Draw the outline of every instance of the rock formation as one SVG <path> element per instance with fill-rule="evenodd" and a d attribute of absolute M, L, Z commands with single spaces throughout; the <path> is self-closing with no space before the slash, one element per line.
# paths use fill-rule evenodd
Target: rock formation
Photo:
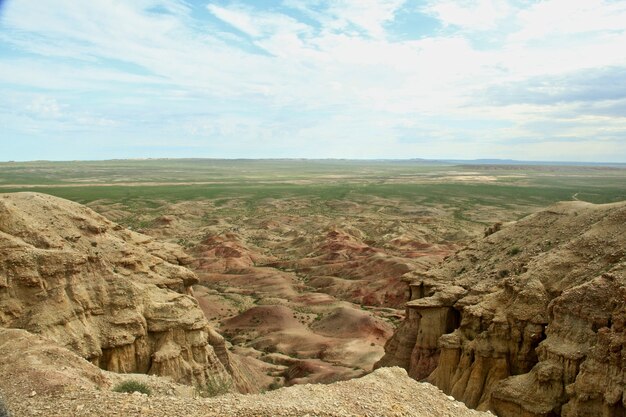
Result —
<path fill-rule="evenodd" d="M 18 328 L 47 337 L 103 369 L 123 373 L 143 373 L 170 376 L 176 381 L 188 384 L 201 385 L 216 375 L 234 382 L 243 391 L 251 390 L 253 385 L 233 367 L 221 337 L 211 329 L 196 301 L 190 294 L 192 285 L 198 281 L 195 275 L 183 266 L 191 261 L 177 246 L 155 242 L 152 238 L 125 229 L 81 205 L 54 197 L 35 193 L 17 193 L 0 195 L 0 327 Z"/>
<path fill-rule="evenodd" d="M 400 365 L 413 377 L 429 381 L 473 408 L 495 411 L 499 416 L 547 417 L 552 416 L 623 416 L 625 411 L 626 347 L 626 203 L 595 205 L 578 201 L 558 204 L 514 223 L 490 229 L 484 238 L 474 241 L 428 273 L 409 276 L 410 295 L 406 318 L 386 346 L 386 353 L 376 366 Z"/>

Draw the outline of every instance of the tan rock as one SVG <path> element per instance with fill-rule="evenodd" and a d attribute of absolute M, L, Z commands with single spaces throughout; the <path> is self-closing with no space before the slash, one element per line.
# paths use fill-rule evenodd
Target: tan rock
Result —
<path fill-rule="evenodd" d="M 386 354 L 377 365 L 401 365 L 415 378 L 426 379 L 471 407 L 496 411 L 499 416 L 617 416 L 624 412 L 624 388 L 626 361 L 622 353 L 626 338 L 624 333 L 625 309 L 626 203 L 596 205 L 580 202 L 562 203 L 486 234 L 449 258 L 439 267 L 410 279 L 411 299 L 407 304 L 406 319 L 386 345 Z"/>
<path fill-rule="evenodd" d="M 55 342 L 47 338 L 35 335 L 21 329 L 10 329 L 0 328 L 0 374 L 2 378 L 0 385 L 4 391 L 14 396 L 24 397 L 28 396 L 33 397 L 38 394 L 49 394 L 65 392 L 68 387 L 99 388 L 108 388 L 112 384 L 106 374 L 89 362 L 66 349 L 58 346 Z"/>
<path fill-rule="evenodd" d="M 200 385 L 215 375 L 230 379 L 234 372 L 226 359 L 224 341 L 214 335 L 195 299 L 189 295 L 190 286 L 198 281 L 195 275 L 183 266 L 189 259 L 177 246 L 156 242 L 151 238 L 125 229 L 81 205 L 54 197 L 35 193 L 17 193 L 0 195 L 0 327 L 21 328 L 46 337 L 106 370 L 125 373 L 145 373 L 171 376 L 175 381 Z M 237 379 L 239 389 L 252 389 L 248 381 Z M 216 354 L 214 346 L 221 351 L 221 361 Z"/>

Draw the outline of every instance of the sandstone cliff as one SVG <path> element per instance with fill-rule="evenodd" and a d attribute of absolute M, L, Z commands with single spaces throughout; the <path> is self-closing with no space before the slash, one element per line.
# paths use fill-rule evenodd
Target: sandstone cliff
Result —
<path fill-rule="evenodd" d="M 376 366 L 400 365 L 415 379 L 426 379 L 471 407 L 494 410 L 500 417 L 514 416 L 537 417 L 560 416 L 623 416 L 625 411 L 626 351 L 626 203 L 595 205 L 582 202 L 571 202 L 558 204 L 514 223 L 490 230 L 483 239 L 476 240 L 427 274 L 413 275 L 409 280 L 411 298 L 407 305 L 407 318 L 386 345 L 386 354 Z"/>
<path fill-rule="evenodd" d="M 81 205 L 47 195 L 32 193 L 16 193 L 0 195 L 0 326 L 23 329 L 47 337 L 105 370 L 124 373 L 143 373 L 170 376 L 176 381 L 188 384 L 202 385 L 215 376 L 234 381 L 240 390 L 249 390 L 253 387 L 233 365 L 222 338 L 210 328 L 195 299 L 190 295 L 191 285 L 197 282 L 195 275 L 183 266 L 191 261 L 177 246 L 159 243 L 148 237 L 125 229 Z"/>

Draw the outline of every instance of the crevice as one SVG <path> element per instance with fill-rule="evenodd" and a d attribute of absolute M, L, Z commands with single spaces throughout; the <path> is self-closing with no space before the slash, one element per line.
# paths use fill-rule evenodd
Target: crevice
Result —
<path fill-rule="evenodd" d="M 445 330 L 445 334 L 451 333 L 460 327 L 461 319 L 461 312 L 455 308 L 450 308 L 447 317 Z"/>

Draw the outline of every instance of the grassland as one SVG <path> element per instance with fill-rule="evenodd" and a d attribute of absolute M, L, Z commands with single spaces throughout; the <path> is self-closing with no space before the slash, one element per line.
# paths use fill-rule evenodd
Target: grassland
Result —
<path fill-rule="evenodd" d="M 579 199 L 599 203 L 626 199 L 626 168 L 566 166 L 454 165 L 449 164 L 401 161 L 304 160 L 125 160 L 97 161 L 0 163 L 0 193 L 26 189 L 41 191 L 82 202 L 89 202 L 96 199 L 159 198 L 172 201 L 206 198 L 244 196 L 254 199 L 310 195 L 325 199 L 344 198 L 350 194 L 374 195 L 386 198 L 425 198 L 429 201 L 471 196 L 478 198 L 533 199 L 537 201 L 551 201 L 569 198 L 577 192 Z"/>
<path fill-rule="evenodd" d="M 286 160 L 229 160 L 190 159 L 186 160 L 136 160 L 0 163 L 0 192 L 32 191 L 46 193 L 87 204 L 95 202 L 120 203 L 133 210 L 150 209 L 169 203 L 199 200 L 212 200 L 217 206 L 233 199 L 242 200 L 241 209 L 255 210 L 260 202 L 272 199 L 302 198 L 319 203 L 308 206 L 313 211 L 328 211 L 327 201 L 351 201 L 366 204 L 374 199 L 395 200 L 417 205 L 443 207 L 453 211 L 457 218 L 479 220 L 485 216 L 476 216 L 476 212 L 490 208 L 503 212 L 509 210 L 515 218 L 557 201 L 577 199 L 595 203 L 604 203 L 626 200 L 626 169 L 622 167 L 481 165 L 461 165 L 416 161 Z"/>

